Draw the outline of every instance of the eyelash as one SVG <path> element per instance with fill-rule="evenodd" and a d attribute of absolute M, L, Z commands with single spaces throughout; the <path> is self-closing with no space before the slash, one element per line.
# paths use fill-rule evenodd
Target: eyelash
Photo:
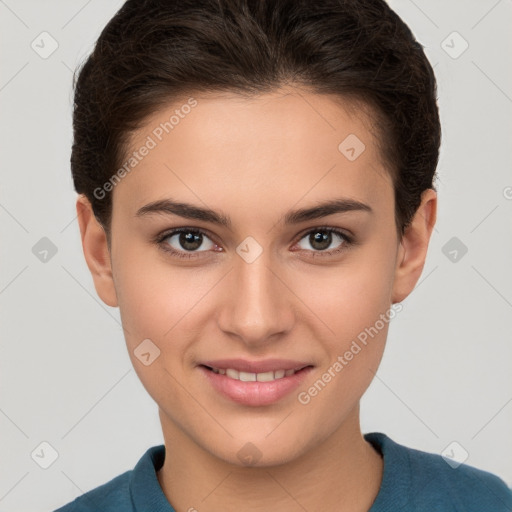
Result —
<path fill-rule="evenodd" d="M 179 258 L 189 259 L 198 258 L 194 255 L 198 252 L 208 252 L 206 251 L 177 251 L 164 242 L 169 238 L 180 233 L 191 233 L 204 235 L 215 243 L 206 231 L 196 228 L 188 228 L 184 227 L 174 229 L 157 235 L 153 240 L 163 251 Z M 327 257 L 336 255 L 347 250 L 356 243 L 353 237 L 338 229 L 325 226 L 321 226 L 309 230 L 301 234 L 297 241 L 301 240 L 306 236 L 317 232 L 334 233 L 344 240 L 341 246 L 336 249 L 328 251 L 307 251 L 312 253 L 311 257 Z"/>

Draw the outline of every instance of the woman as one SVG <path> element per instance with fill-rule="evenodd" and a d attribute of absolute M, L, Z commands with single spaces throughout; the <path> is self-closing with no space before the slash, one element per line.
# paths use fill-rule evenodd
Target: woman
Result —
<path fill-rule="evenodd" d="M 111 307 L 119 307 L 129 354 L 141 382 L 158 405 L 165 445 L 150 447 L 135 467 L 58 510 L 175 511 L 263 510 L 394 511 L 510 510 L 512 493 L 498 477 L 466 465 L 452 467 L 442 457 L 401 446 L 382 433 L 361 434 L 358 403 L 374 377 L 383 353 L 389 324 L 421 275 L 436 218 L 437 196 L 433 183 L 439 154 L 440 131 L 435 78 L 419 42 L 383 0 L 336 1 L 234 0 L 178 2 L 128 0 L 105 28 L 76 80 L 72 168 L 84 254 L 100 298 Z"/>

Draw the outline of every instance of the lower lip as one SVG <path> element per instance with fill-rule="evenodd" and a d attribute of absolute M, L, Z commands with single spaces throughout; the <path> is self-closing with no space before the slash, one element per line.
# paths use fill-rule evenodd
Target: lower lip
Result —
<path fill-rule="evenodd" d="M 313 368 L 309 366 L 300 370 L 292 375 L 288 376 L 268 382 L 262 382 L 254 381 L 246 382 L 230 378 L 225 375 L 215 373 L 203 366 L 198 367 L 214 388 L 221 394 L 239 404 L 251 406 L 260 406 L 269 405 L 276 402 L 291 392 L 298 387 L 305 377 Z"/>

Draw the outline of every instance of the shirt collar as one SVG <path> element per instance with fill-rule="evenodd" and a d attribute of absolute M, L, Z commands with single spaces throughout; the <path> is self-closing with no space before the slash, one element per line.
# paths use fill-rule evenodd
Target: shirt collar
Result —
<path fill-rule="evenodd" d="M 403 509 L 406 510 L 408 499 L 408 494 L 411 488 L 411 478 L 410 463 L 408 453 L 406 449 L 393 441 L 383 433 L 378 432 L 374 432 L 363 435 L 365 439 L 382 455 L 384 464 L 382 481 L 376 498 L 369 512 L 398 512 Z"/>
<path fill-rule="evenodd" d="M 135 512 L 176 512 L 168 501 L 159 483 L 156 472 L 162 467 L 165 457 L 165 445 L 158 445 L 148 449 L 136 465 L 132 472 L 130 480 L 130 492 Z"/>

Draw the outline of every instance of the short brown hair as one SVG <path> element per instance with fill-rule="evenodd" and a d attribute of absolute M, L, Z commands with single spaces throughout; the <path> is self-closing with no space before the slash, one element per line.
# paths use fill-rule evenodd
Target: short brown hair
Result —
<path fill-rule="evenodd" d="M 393 179 L 397 230 L 401 236 L 409 224 L 421 201 L 421 193 L 428 188 L 435 188 L 433 182 L 438 161 L 441 133 L 433 69 L 409 28 L 383 0 L 128 0 L 103 29 L 92 52 L 74 76 L 75 87 L 73 121 L 74 137 L 71 158 L 71 167 L 75 190 L 88 198 L 109 239 L 112 210 L 112 193 L 100 198 L 94 192 L 111 178 L 125 160 L 130 134 L 140 128 L 146 118 L 177 98 L 201 92 L 230 91 L 242 94 L 261 94 L 291 83 L 304 86 L 317 93 L 328 93 L 361 101 L 374 111 L 382 156 Z"/>

